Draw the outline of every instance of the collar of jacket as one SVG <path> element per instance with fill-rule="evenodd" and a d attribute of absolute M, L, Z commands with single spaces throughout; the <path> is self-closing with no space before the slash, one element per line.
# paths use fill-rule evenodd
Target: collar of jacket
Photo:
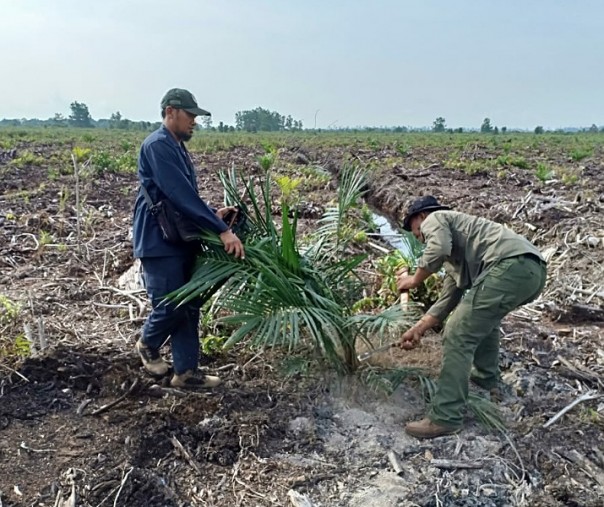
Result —
<path fill-rule="evenodd" d="M 170 143 L 174 145 L 175 147 L 180 148 L 182 149 L 183 145 L 182 143 L 177 141 L 174 136 L 165 125 L 162 124 L 161 130 L 166 136 Z"/>

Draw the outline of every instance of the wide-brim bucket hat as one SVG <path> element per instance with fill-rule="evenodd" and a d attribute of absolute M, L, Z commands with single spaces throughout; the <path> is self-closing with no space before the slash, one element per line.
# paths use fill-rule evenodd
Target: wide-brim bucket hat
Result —
<path fill-rule="evenodd" d="M 411 231 L 410 220 L 416 215 L 422 212 L 426 211 L 449 210 L 452 208 L 440 204 L 434 196 L 427 195 L 429 196 L 423 196 L 413 201 L 408 208 L 403 220 L 403 229 L 407 231 Z"/>

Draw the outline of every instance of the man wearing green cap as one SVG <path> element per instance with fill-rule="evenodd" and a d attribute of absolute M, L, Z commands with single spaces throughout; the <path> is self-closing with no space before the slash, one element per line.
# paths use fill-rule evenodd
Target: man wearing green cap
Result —
<path fill-rule="evenodd" d="M 514 309 L 535 299 L 543 289 L 546 279 L 546 264 L 538 249 L 525 238 L 499 224 L 486 219 L 454 211 L 442 205 L 433 196 L 425 196 L 413 201 L 404 218 L 403 227 L 426 246 L 414 275 L 400 274 L 397 280 L 398 289 L 404 291 L 417 287 L 432 274 L 444 267 L 445 277 L 440 297 L 416 325 L 401 336 L 401 347 L 408 349 L 418 345 L 425 331 L 444 321 L 451 312 L 445 326 L 443 340 L 443 362 L 437 389 L 427 418 L 406 425 L 406 433 L 419 438 L 429 438 L 458 432 L 463 423 L 462 412 L 467 399 L 469 380 L 495 394 L 499 380 L 499 329 L 502 318 Z"/>
<path fill-rule="evenodd" d="M 184 216 L 200 228 L 218 233 L 226 252 L 240 258 L 245 257 L 242 243 L 221 218 L 233 208 L 211 209 L 198 194 L 194 165 L 184 142 L 190 140 L 196 126 L 195 117 L 211 115 L 199 107 L 194 96 L 187 90 L 175 88 L 168 91 L 161 101 L 162 126 L 146 138 L 142 144 L 138 161 L 138 175 L 141 186 L 135 204 L 133 226 L 134 257 L 141 259 L 146 289 L 152 304 L 152 310 L 144 325 L 141 338 L 136 342 L 136 349 L 146 370 L 154 376 L 165 376 L 169 371 L 169 366 L 160 356 L 160 348 L 170 337 L 174 373 L 170 382 L 173 387 L 213 387 L 221 383 L 218 377 L 199 374 L 198 369 L 200 348 L 198 332 L 200 309 L 198 303 L 192 302 L 178 306 L 172 302 L 165 301 L 165 296 L 181 287 L 190 280 L 198 248 L 194 243 L 175 243 L 166 241 L 155 215 L 151 213 L 150 206 L 166 199 Z"/>

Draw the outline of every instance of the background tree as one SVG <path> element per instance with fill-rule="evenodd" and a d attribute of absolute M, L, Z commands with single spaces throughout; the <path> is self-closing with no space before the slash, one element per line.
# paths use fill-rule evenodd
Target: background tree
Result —
<path fill-rule="evenodd" d="M 53 117 L 49 119 L 49 123 L 50 122 L 52 126 L 56 126 L 65 127 L 67 126 L 67 120 L 63 115 L 63 114 L 57 112 Z"/>
<path fill-rule="evenodd" d="M 592 124 L 590 128 L 589 127 L 589 132 L 592 133 L 596 133 L 598 132 L 598 128 L 596 124 Z"/>
<path fill-rule="evenodd" d="M 13 119 L 3 118 L 0 122 L 0 126 L 3 127 L 11 127 L 20 126 L 22 122 L 18 119 Z"/>
<path fill-rule="evenodd" d="M 109 128 L 122 128 L 122 117 L 121 112 L 117 111 L 111 115 L 109 122 Z"/>
<path fill-rule="evenodd" d="M 446 128 L 446 123 L 445 118 L 441 117 L 438 117 L 433 123 L 433 129 L 432 127 L 433 132 L 440 133 L 441 133 L 445 132 Z"/>
<path fill-rule="evenodd" d="M 293 131 L 302 129 L 302 122 L 294 119 L 290 116 L 286 117 L 275 111 L 270 111 L 261 107 L 254 108 L 256 109 L 237 112 L 235 117 L 237 129 L 249 132 L 272 131 L 278 131 L 289 130 Z"/>
<path fill-rule="evenodd" d="M 75 101 L 70 104 L 71 111 L 71 115 L 69 117 L 69 122 L 71 126 L 82 128 L 88 128 L 92 127 L 92 118 L 89 112 L 88 106 L 84 103 L 80 103 Z"/>
<path fill-rule="evenodd" d="M 491 120 L 489 118 L 485 118 L 481 126 L 480 131 L 483 133 L 491 133 L 493 132 L 493 128 L 491 124 Z"/>
<path fill-rule="evenodd" d="M 534 133 L 537 134 L 543 134 L 544 132 L 544 127 L 542 126 L 537 126 L 536 128 L 535 126 Z"/>
<path fill-rule="evenodd" d="M 501 129 L 501 131 L 504 135 L 507 131 L 507 128 L 508 127 L 504 126 Z"/>
<path fill-rule="evenodd" d="M 212 129 L 212 120 L 211 116 L 202 116 L 200 119 L 199 123 L 202 128 L 206 130 L 208 130 Z"/>

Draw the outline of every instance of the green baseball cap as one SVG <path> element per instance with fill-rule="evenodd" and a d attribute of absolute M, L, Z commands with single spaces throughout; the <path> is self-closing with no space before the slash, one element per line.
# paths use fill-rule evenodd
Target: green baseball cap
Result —
<path fill-rule="evenodd" d="M 161 106 L 162 110 L 169 106 L 179 109 L 182 109 L 192 114 L 200 116 L 211 116 L 211 113 L 198 107 L 198 103 L 192 93 L 187 90 L 178 88 L 174 88 L 167 91 L 161 101 Z"/>

